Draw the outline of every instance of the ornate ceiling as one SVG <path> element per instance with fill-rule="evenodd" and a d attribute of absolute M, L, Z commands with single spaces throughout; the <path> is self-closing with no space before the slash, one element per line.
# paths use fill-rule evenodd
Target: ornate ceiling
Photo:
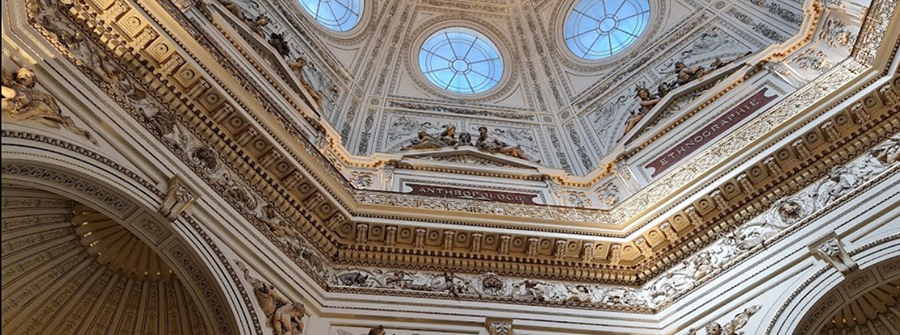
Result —
<path fill-rule="evenodd" d="M 799 2 L 761 1 L 737 2 L 651 1 L 649 23 L 632 44 L 608 58 L 594 61 L 584 60 L 569 51 L 564 40 L 563 25 L 576 3 L 572 1 L 455 1 L 366 2 L 362 21 L 349 38 L 332 32 L 297 11 L 292 1 L 234 2 L 246 16 L 268 15 L 272 20 L 262 29 L 269 31 L 285 30 L 289 47 L 286 58 L 302 57 L 310 62 L 302 71 L 306 81 L 324 96 L 322 112 L 341 136 L 342 144 L 352 153 L 360 155 L 397 151 L 420 131 L 439 132 L 448 125 L 477 137 L 478 127 L 485 127 L 505 142 L 516 145 L 544 166 L 558 168 L 578 177 L 604 167 L 597 162 L 621 149 L 627 120 L 637 107 L 634 86 L 656 87 L 675 78 L 674 67 L 677 61 L 709 69 L 717 57 L 724 62 L 746 60 L 743 56 L 788 39 L 800 29 L 802 13 Z M 481 94 L 466 96 L 435 88 L 421 73 L 417 59 L 419 47 L 433 32 L 448 27 L 466 27 L 477 31 L 496 44 L 506 65 L 498 86 Z M 716 80 L 676 94 L 688 95 L 666 110 L 667 114 L 686 106 Z"/>
<path fill-rule="evenodd" d="M 895 52 L 897 47 L 896 0 L 804 3 L 773 1 L 651 1 L 651 20 L 644 34 L 620 53 L 596 62 L 580 61 L 565 52 L 561 26 L 571 3 L 548 1 L 365 1 L 358 28 L 334 33 L 316 24 L 293 1 L 161 2 L 97 0 L 74 4 L 52 0 L 26 0 L 23 11 L 39 45 L 68 65 L 145 140 L 140 143 L 172 159 L 160 164 L 178 171 L 159 181 L 160 214 L 171 221 L 193 216 L 196 207 L 223 216 L 209 224 L 232 246 L 260 252 L 291 278 L 303 278 L 327 294 L 358 294 L 656 313 L 741 260 L 764 251 L 768 242 L 787 236 L 897 171 L 900 88 Z M 504 57 L 504 74 L 495 87 L 467 97 L 440 91 L 418 72 L 418 47 L 437 30 L 466 26 L 491 39 Z M 87 145 L 109 146 L 114 139 L 93 135 L 102 127 L 73 122 L 65 100 L 46 95 L 54 81 L 25 72 L 4 79 L 4 87 L 46 103 L 45 116 L 34 116 L 35 104 L 4 106 L 18 120 L 41 122 Z M 125 249 L 131 236 L 124 229 L 101 233 L 123 237 L 109 246 L 90 240 L 106 228 L 103 218 L 89 221 L 77 231 L 102 261 L 135 276 L 165 277 L 165 267 Z M 245 280 L 261 291 L 278 275 L 245 268 Z M 27 139 L 29 132 L 4 129 L 5 138 Z M 31 170 L 4 165 L 4 175 L 25 175 Z M 636 85 L 650 89 L 645 99 L 634 97 Z M 128 259 L 148 261 L 139 268 L 125 269 Z M 687 68 L 672 73 L 680 60 Z M 469 146 L 461 134 L 473 135 Z"/>

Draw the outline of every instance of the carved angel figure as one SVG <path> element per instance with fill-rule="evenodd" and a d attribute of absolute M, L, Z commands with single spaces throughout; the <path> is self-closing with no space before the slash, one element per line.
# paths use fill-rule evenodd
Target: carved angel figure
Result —
<path fill-rule="evenodd" d="M 61 111 L 54 98 L 48 94 L 34 89 L 36 82 L 34 73 L 26 68 L 21 68 L 12 74 L 2 70 L 2 112 L 9 113 L 10 118 L 14 120 L 29 120 L 36 121 L 46 126 L 58 129 L 64 128 L 89 140 L 96 143 L 90 133 L 78 127 L 70 117 L 61 115 Z"/>

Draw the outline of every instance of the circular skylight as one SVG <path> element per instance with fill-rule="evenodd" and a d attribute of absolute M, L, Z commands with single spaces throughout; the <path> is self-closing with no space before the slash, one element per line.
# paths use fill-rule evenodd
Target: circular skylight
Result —
<path fill-rule="evenodd" d="M 363 0 L 299 0 L 301 6 L 321 24 L 333 30 L 342 32 L 350 30 L 356 26 L 359 21 L 363 6 Z"/>
<path fill-rule="evenodd" d="M 649 18 L 650 12 L 648 0 L 581 0 L 574 8 L 566 20 L 564 30 L 566 45 L 576 56 L 590 60 L 596 60 L 608 57 L 624 49 L 635 41 L 646 28 Z"/>
<path fill-rule="evenodd" d="M 429 81 L 443 89 L 462 94 L 473 94 L 486 91 L 494 87 L 502 77 L 503 71 L 503 62 L 497 47 L 485 36 L 471 29 L 458 27 L 443 29 L 430 36 L 424 43 L 419 54 L 419 63 L 421 71 Z"/>

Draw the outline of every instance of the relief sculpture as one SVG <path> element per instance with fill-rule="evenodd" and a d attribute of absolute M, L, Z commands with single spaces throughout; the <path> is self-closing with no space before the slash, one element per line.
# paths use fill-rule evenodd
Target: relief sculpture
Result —
<path fill-rule="evenodd" d="M 285 62 L 289 67 L 295 74 L 299 80 L 301 85 L 307 90 L 311 96 L 315 104 L 319 107 L 323 107 L 323 102 L 325 98 L 323 94 L 319 91 L 314 89 L 304 75 L 303 69 L 308 65 L 308 61 L 303 57 L 301 56 L 292 61 L 289 60 Z"/>
<path fill-rule="evenodd" d="M 719 69 L 737 60 L 724 61 L 719 57 L 715 57 L 708 67 L 698 66 L 689 66 L 683 61 L 676 61 L 674 64 L 674 70 L 665 73 L 676 75 L 674 79 L 670 81 L 663 81 L 657 87 L 657 92 L 654 93 L 648 88 L 642 84 L 637 86 L 635 90 L 638 101 L 638 108 L 632 111 L 629 117 L 626 121 L 621 139 L 631 131 L 668 93 L 677 88 L 688 84 L 694 81 L 702 78 L 706 75 Z"/>
<path fill-rule="evenodd" d="M 238 262 L 237 265 L 243 271 L 245 278 L 253 288 L 253 290 L 260 308 L 267 317 L 267 325 L 272 328 L 275 335 L 302 335 L 304 327 L 302 319 L 306 314 L 305 306 L 299 302 L 292 302 L 285 297 L 272 285 L 251 276 L 247 267 L 242 263 Z"/>
<path fill-rule="evenodd" d="M 716 322 L 711 322 L 706 325 L 704 329 L 706 335 L 742 335 L 745 333 L 739 330 L 746 326 L 751 316 L 752 316 L 760 310 L 761 306 L 752 306 L 734 316 L 732 320 L 723 325 Z M 692 328 L 688 331 L 688 335 L 697 335 L 697 330 Z"/>
<path fill-rule="evenodd" d="M 476 147 L 481 150 L 492 153 L 506 155 L 512 157 L 535 162 L 540 164 L 540 160 L 536 160 L 529 158 L 520 145 L 511 145 L 489 134 L 487 128 L 482 126 L 478 128 L 479 136 L 476 142 Z"/>
<path fill-rule="evenodd" d="M 34 121 L 49 127 L 58 129 L 63 128 L 87 139 L 96 144 L 96 141 L 89 132 L 77 126 L 71 117 L 63 116 L 60 109 L 55 100 L 51 95 L 35 89 L 36 81 L 34 72 L 26 68 L 21 68 L 10 74 L 4 69 L 2 73 L 2 112 L 9 115 L 12 120 L 27 120 Z"/>
<path fill-rule="evenodd" d="M 531 159 L 520 143 L 511 144 L 490 133 L 487 127 L 482 126 L 478 128 L 478 137 L 473 144 L 472 139 L 472 135 L 466 132 L 460 133 L 457 139 L 457 130 L 456 126 L 450 125 L 446 125 L 441 133 L 437 134 L 431 134 L 424 130 L 418 131 L 416 137 L 401 147 L 401 151 L 409 150 L 428 149 L 438 149 L 448 147 L 473 146 L 482 151 L 494 154 L 500 154 L 533 162 L 540 163 L 540 159 Z M 510 131 L 505 134 L 509 137 L 522 137 L 522 135 L 514 133 Z"/>
<path fill-rule="evenodd" d="M 486 273 L 478 275 L 418 272 L 410 271 L 351 268 L 336 269 L 330 285 L 338 287 L 358 287 L 439 293 L 455 297 L 474 296 L 508 299 L 514 301 L 557 304 L 568 303 L 583 305 L 624 307 L 634 310 L 655 310 L 665 306 L 725 269 L 730 262 L 756 248 L 763 247 L 769 239 L 813 213 L 831 204 L 893 166 L 900 163 L 900 135 L 894 135 L 862 156 L 842 166 L 836 166 L 823 178 L 795 194 L 775 201 L 770 208 L 732 231 L 723 233 L 719 239 L 638 288 L 624 288 L 606 285 L 555 282 L 524 278 L 506 278 L 494 273 Z M 710 334 L 741 334 L 737 330 L 744 326 L 746 319 L 754 313 L 751 308 L 728 324 L 709 324 Z M 611 199 L 618 197 L 614 191 L 601 196 Z"/>

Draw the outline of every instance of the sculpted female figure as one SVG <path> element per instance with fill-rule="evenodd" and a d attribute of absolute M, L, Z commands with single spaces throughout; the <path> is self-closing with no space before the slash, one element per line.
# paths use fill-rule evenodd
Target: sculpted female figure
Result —
<path fill-rule="evenodd" d="M 478 149 L 492 153 L 498 153 L 513 157 L 531 161 L 521 148 L 518 146 L 512 146 L 503 142 L 495 137 L 489 135 L 486 127 L 483 126 L 478 128 L 479 133 L 479 137 L 476 142 L 476 146 Z"/>
<path fill-rule="evenodd" d="M 623 137 L 631 131 L 642 119 L 661 99 L 657 97 L 654 97 L 648 89 L 644 87 L 639 87 L 636 89 L 637 93 L 637 98 L 640 100 L 638 109 L 632 112 L 631 116 L 626 120 L 625 129 L 623 133 Z"/>

